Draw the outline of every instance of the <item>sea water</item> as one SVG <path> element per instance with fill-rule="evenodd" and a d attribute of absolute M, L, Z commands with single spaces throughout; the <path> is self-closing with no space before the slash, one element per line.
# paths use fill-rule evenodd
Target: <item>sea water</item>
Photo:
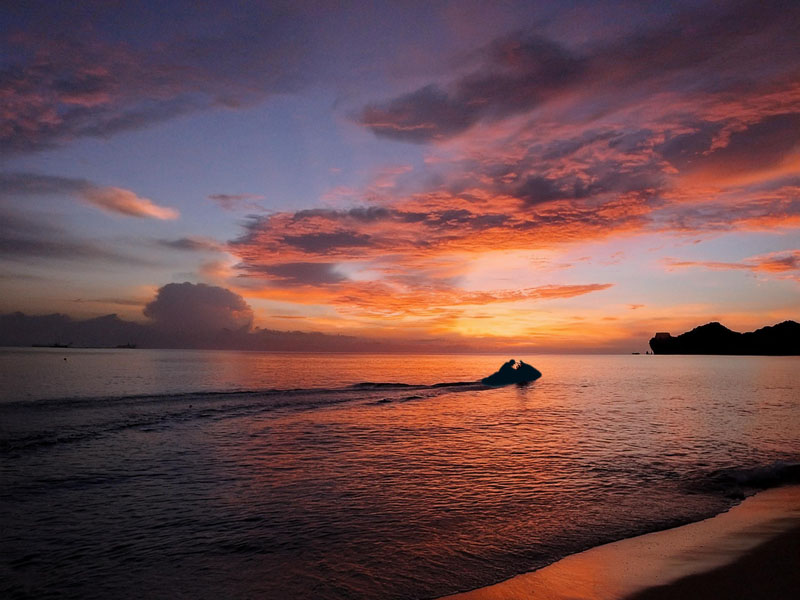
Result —
<path fill-rule="evenodd" d="M 796 479 L 800 457 L 800 359 L 793 357 L 647 356 L 517 356 L 536 366 L 544 376 L 530 385 L 493 388 L 474 383 L 512 356 L 421 356 L 313 355 L 200 351 L 3 349 L 0 354 L 0 596 L 14 598 L 430 598 L 493 583 L 601 543 L 711 516 L 757 489 Z"/>

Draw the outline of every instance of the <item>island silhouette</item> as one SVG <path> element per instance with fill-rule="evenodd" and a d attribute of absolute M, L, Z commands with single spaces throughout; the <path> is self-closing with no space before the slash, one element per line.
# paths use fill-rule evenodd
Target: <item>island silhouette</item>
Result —
<path fill-rule="evenodd" d="M 674 337 L 670 333 L 660 332 L 648 341 L 654 354 L 710 354 L 733 355 L 800 355 L 800 324 L 794 321 L 788 320 L 772 326 L 767 326 L 751 332 L 740 333 L 729 329 L 718 322 L 711 322 Z"/>

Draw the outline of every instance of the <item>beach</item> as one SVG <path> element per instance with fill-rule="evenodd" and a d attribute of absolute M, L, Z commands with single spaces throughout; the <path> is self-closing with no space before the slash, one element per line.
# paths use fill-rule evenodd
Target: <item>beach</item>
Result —
<path fill-rule="evenodd" d="M 711 518 L 672 529 L 627 539 L 597 547 L 569 557 L 534 572 L 518 576 L 502 583 L 465 593 L 448 596 L 445 600 L 512 600 L 525 598 L 532 600 L 654 600 L 726 598 L 769 598 L 773 600 L 796 598 L 800 583 L 800 486 L 788 486 L 762 492 L 745 500 L 728 511 Z"/>
<path fill-rule="evenodd" d="M 725 598 L 731 600 L 742 600 L 756 598 L 768 598 L 774 600 L 791 600 L 796 598 L 800 585 L 800 570 L 798 564 L 800 557 L 800 528 L 794 528 L 770 539 L 733 562 L 700 574 L 688 576 L 673 583 L 645 590 L 632 596 L 630 600 L 668 600 L 673 599 L 698 600 L 710 598 Z"/>

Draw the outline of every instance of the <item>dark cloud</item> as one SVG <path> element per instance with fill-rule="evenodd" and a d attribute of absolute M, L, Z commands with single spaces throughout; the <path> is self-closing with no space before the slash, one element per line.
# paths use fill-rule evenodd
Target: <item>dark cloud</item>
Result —
<path fill-rule="evenodd" d="M 258 102 L 271 94 L 294 90 L 300 85 L 307 67 L 304 21 L 285 7 L 251 4 L 238 5 L 235 11 L 213 3 L 200 6 L 176 3 L 159 7 L 158 16 L 143 6 L 89 2 L 56 4 L 33 1 L 19 4 L 7 19 L 7 34 L 0 39 L 4 60 L 0 69 L 0 154 L 16 154 L 46 149 L 83 137 L 102 137 L 142 127 L 194 111 L 217 107 L 236 108 Z M 181 22 L 181 28 L 167 27 L 168 22 Z"/>
<path fill-rule="evenodd" d="M 248 275 L 267 275 L 272 279 L 279 281 L 281 285 L 319 285 L 339 283 L 348 279 L 336 270 L 336 265 L 328 263 L 297 262 L 293 263 L 283 263 L 267 265 L 253 265 L 245 267 Z"/>
<path fill-rule="evenodd" d="M 45 259 L 48 263 L 52 261 L 100 261 L 132 266 L 152 266 L 152 262 L 112 250 L 93 240 L 89 240 L 74 236 L 55 224 L 46 215 L 25 214 L 0 207 L 0 259 L 19 261 L 27 261 Z"/>
<path fill-rule="evenodd" d="M 415 142 L 446 138 L 462 132 L 482 119 L 497 119 L 530 110 L 581 77 L 585 62 L 556 43 L 537 37 L 503 39 L 492 45 L 487 51 L 487 64 L 477 71 L 464 77 L 447 90 L 434 85 L 427 86 L 382 105 L 372 105 L 364 109 L 359 118 L 360 122 L 380 135 Z"/>
<path fill-rule="evenodd" d="M 210 195 L 207 197 L 216 203 L 222 208 L 229 211 L 245 210 L 264 211 L 264 207 L 256 201 L 265 199 L 263 196 L 252 194 L 227 194 L 219 193 Z"/>
<path fill-rule="evenodd" d="M 749 230 L 774 232 L 779 227 L 797 227 L 800 223 L 800 199 L 796 195 L 785 198 L 765 196 L 766 197 L 740 201 L 733 205 L 725 202 L 713 202 L 668 206 L 651 216 L 651 226 L 656 229 L 696 234 L 703 232 L 724 232 Z"/>
<path fill-rule="evenodd" d="M 328 335 L 315 332 L 279 331 L 263 329 L 247 330 L 199 330 L 185 331 L 165 330 L 154 324 L 142 324 L 124 320 L 113 314 L 86 320 L 76 320 L 62 314 L 40 315 L 28 315 L 19 312 L 0 315 L 0 346 L 24 346 L 29 347 L 33 344 L 71 343 L 75 347 L 113 347 L 126 344 L 134 344 L 141 348 L 191 348 L 275 351 L 336 352 L 407 350 L 411 348 L 408 344 L 380 342 L 363 338 L 339 335 Z M 463 352 L 465 347 L 461 344 L 453 347 Z"/>
<path fill-rule="evenodd" d="M 64 237 L 60 239 L 46 238 L 28 238 L 12 236 L 6 236 L 4 232 L 0 230 L 0 258 L 23 260 L 40 258 L 57 261 L 95 261 L 112 262 L 120 264 L 142 266 L 151 266 L 152 262 L 109 250 L 91 242 Z"/>
<path fill-rule="evenodd" d="M 88 180 L 22 172 L 0 172 L 0 196 L 70 194 L 84 192 L 93 186 Z"/>
<path fill-rule="evenodd" d="M 353 231 L 336 231 L 332 232 L 311 233 L 299 235 L 288 235 L 283 237 L 283 242 L 286 244 L 310 253 L 324 253 L 333 249 L 364 247 L 370 246 L 370 235 L 360 233 Z"/>
<path fill-rule="evenodd" d="M 464 191 L 479 186 L 485 191 L 517 198 L 524 209 L 559 201 L 596 203 L 605 200 L 613 200 L 614 196 L 634 194 L 653 196 L 664 189 L 667 183 L 660 164 L 643 153 L 635 161 L 631 161 L 616 149 L 610 147 L 611 139 L 607 135 L 604 139 L 596 138 L 595 142 L 600 145 L 596 155 L 575 159 L 569 154 L 564 154 L 555 159 L 551 157 L 545 158 L 541 154 L 549 154 L 550 145 L 546 144 L 536 149 L 532 149 L 521 158 L 513 162 L 487 165 L 478 162 L 466 165 L 459 177 L 449 184 L 451 193 L 465 197 Z M 470 219 L 470 225 L 478 225 L 474 214 Z M 481 213 L 485 208 L 475 206 L 476 212 Z M 562 147 L 558 154 L 566 150 Z"/>
<path fill-rule="evenodd" d="M 172 240 L 163 239 L 156 242 L 161 246 L 177 250 L 203 252 L 218 252 L 222 249 L 220 244 L 212 240 L 192 237 L 186 237 Z"/>
<path fill-rule="evenodd" d="M 646 139 L 653 133 L 648 131 L 643 137 L 640 132 L 618 132 L 605 130 L 603 131 L 589 130 L 575 137 L 568 137 L 534 145 L 530 150 L 531 156 L 536 155 L 537 160 L 552 161 L 566 158 L 598 142 L 606 141 L 609 146 L 623 151 L 633 143 L 639 144 L 642 139 Z"/>
<path fill-rule="evenodd" d="M 574 51 L 556 42 L 525 32 L 497 41 L 484 50 L 483 65 L 445 86 L 431 84 L 382 104 L 368 105 L 358 117 L 358 121 L 378 135 L 413 142 L 425 142 L 453 137 L 481 121 L 492 121 L 529 112 L 565 94 L 583 94 L 590 105 L 573 116 L 582 119 L 589 111 L 598 112 L 607 102 L 613 106 L 640 101 L 646 96 L 670 90 L 715 93 L 745 91 L 768 80 L 798 75 L 796 33 L 800 25 L 800 6 L 795 2 L 768 3 L 743 1 L 681 13 L 661 26 Z"/>
<path fill-rule="evenodd" d="M 741 130 L 732 132 L 725 145 L 712 149 L 705 132 L 700 132 L 691 137 L 688 144 L 682 144 L 683 153 L 678 160 L 672 159 L 673 164 L 683 171 L 708 171 L 714 174 L 731 174 L 751 172 L 772 168 L 780 164 L 789 154 L 800 146 L 800 113 L 787 113 L 770 116 L 748 126 Z"/>
<path fill-rule="evenodd" d="M 662 157 L 682 172 L 694 166 L 697 161 L 703 158 L 704 154 L 710 149 L 715 137 L 722 128 L 722 123 L 697 123 L 694 131 L 670 136 L 662 143 L 655 147 Z"/>
<path fill-rule="evenodd" d="M 227 289 L 210 285 L 185 282 L 167 284 L 159 289 L 155 299 L 146 305 L 143 314 L 153 320 L 155 325 L 161 329 L 179 332 L 199 332 L 218 331 L 223 329 L 236 330 L 248 330 L 252 327 L 253 315 L 252 309 L 242 297 Z"/>
<path fill-rule="evenodd" d="M 736 129 L 720 140 L 723 130 L 723 123 L 697 123 L 694 131 L 671 137 L 657 147 L 661 155 L 682 173 L 705 172 L 715 175 L 755 172 L 777 166 L 800 144 L 800 113 L 784 113 L 769 116 L 743 127 Z"/>
<path fill-rule="evenodd" d="M 347 260 L 359 257 L 367 258 L 386 253 L 412 251 L 425 248 L 445 239 L 460 239 L 469 232 L 482 232 L 512 224 L 515 218 L 495 211 L 488 213 L 444 206 L 432 207 L 429 211 L 388 209 L 382 207 L 339 210 L 325 209 L 300 210 L 294 213 L 280 213 L 266 217 L 251 217 L 245 224 L 245 233 L 229 244 L 229 251 L 242 258 L 242 267 L 246 270 L 256 264 L 284 262 L 289 257 L 301 259 L 293 262 L 312 264 L 311 269 L 321 268 L 315 265 L 333 257 Z M 330 276 L 326 271 L 322 279 L 328 281 Z M 305 261 L 305 257 L 314 257 L 314 261 Z"/>
<path fill-rule="evenodd" d="M 592 194 L 592 186 L 588 187 L 577 181 L 568 182 L 537 176 L 530 177 L 515 191 L 515 195 L 521 199 L 528 205 L 533 205 L 557 200 L 568 199 L 578 199 L 587 197 Z"/>
<path fill-rule="evenodd" d="M 294 220 L 301 220 L 317 218 L 330 221 L 339 221 L 344 222 L 350 220 L 362 223 L 375 223 L 385 221 L 394 221 L 406 223 L 414 223 L 426 220 L 427 214 L 418 212 L 411 212 L 380 206 L 365 206 L 340 210 L 328 209 L 307 209 L 294 212 Z"/>

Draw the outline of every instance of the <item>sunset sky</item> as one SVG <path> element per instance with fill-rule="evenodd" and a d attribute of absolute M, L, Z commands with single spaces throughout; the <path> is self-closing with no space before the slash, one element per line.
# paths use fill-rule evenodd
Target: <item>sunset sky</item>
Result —
<path fill-rule="evenodd" d="M 544 350 L 641 351 L 654 331 L 680 332 L 715 319 L 740 332 L 800 316 L 800 2 L 567 2 L 178 2 L 52 1 L 4 2 L 0 17 L 0 312 L 65 313 L 78 319 L 114 313 L 127 320 L 149 322 L 144 308 L 166 284 L 188 282 L 223 287 L 246 300 L 223 310 L 252 312 L 252 327 L 346 334 L 370 339 L 400 340 L 422 350 L 442 342 L 489 350 L 525 346 Z"/>

